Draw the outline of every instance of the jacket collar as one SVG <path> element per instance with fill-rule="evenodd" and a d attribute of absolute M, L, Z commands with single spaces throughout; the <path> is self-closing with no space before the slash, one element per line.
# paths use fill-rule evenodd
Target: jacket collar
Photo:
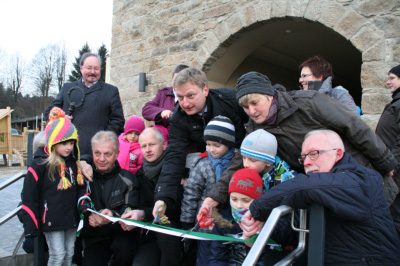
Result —
<path fill-rule="evenodd" d="M 97 169 L 93 163 L 94 168 L 93 166 L 94 177 L 100 179 L 108 179 L 114 176 L 121 170 L 121 168 L 117 160 L 116 160 L 113 168 L 110 172 L 103 174 L 100 173 Z"/>
<path fill-rule="evenodd" d="M 100 79 L 94 85 L 89 88 L 84 85 L 83 81 L 82 77 L 80 80 L 76 81 L 78 86 L 79 86 L 85 90 L 86 94 L 99 90 L 103 88 L 105 83 Z"/>

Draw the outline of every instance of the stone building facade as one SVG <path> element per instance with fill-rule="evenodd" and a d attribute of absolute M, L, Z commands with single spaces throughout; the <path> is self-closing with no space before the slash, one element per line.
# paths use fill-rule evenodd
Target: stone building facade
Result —
<path fill-rule="evenodd" d="M 110 65 L 110 82 L 118 86 L 123 104 L 125 116 L 140 115 L 143 105 L 154 97 L 159 88 L 171 85 L 172 71 L 177 64 L 185 64 L 200 68 L 206 72 L 210 87 L 226 87 L 234 89 L 236 80 L 240 75 L 252 70 L 261 72 L 269 76 L 273 83 L 281 83 L 289 89 L 298 89 L 298 65 L 307 58 L 315 54 L 320 54 L 333 64 L 336 81 L 348 89 L 362 109 L 364 120 L 373 128 L 385 104 L 391 100 L 391 95 L 385 86 L 388 70 L 400 62 L 400 4 L 398 0 L 212 0 L 114 0 L 112 38 Z M 146 73 L 148 82 L 145 92 L 139 92 L 138 88 L 140 71 Z"/>

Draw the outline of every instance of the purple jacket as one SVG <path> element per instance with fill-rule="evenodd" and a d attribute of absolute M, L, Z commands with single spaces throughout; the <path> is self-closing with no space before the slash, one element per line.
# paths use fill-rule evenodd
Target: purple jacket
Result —
<path fill-rule="evenodd" d="M 170 119 L 162 119 L 160 115 L 163 110 L 169 110 L 173 111 L 175 104 L 175 98 L 173 92 L 173 87 L 162 87 L 158 92 L 154 99 L 150 101 L 145 104 L 142 110 L 142 116 L 147 120 L 151 121 L 155 121 L 155 125 L 160 125 L 165 127 L 168 129 L 170 125 Z"/>

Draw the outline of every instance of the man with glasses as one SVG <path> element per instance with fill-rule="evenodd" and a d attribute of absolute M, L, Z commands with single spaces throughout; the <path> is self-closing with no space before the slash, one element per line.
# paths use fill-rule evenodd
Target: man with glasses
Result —
<path fill-rule="evenodd" d="M 241 220 L 245 238 L 249 238 L 262 228 L 264 222 L 275 207 L 286 205 L 296 209 L 307 209 L 313 204 L 318 204 L 325 207 L 325 244 L 324 265 L 398 265 L 400 258 L 400 241 L 396 233 L 394 226 L 382 188 L 380 174 L 376 171 L 358 164 L 345 150 L 343 142 L 336 132 L 329 130 L 316 130 L 306 134 L 299 160 L 304 166 L 305 174 L 298 174 L 295 179 L 291 179 L 276 186 L 251 203 L 249 210 Z"/>

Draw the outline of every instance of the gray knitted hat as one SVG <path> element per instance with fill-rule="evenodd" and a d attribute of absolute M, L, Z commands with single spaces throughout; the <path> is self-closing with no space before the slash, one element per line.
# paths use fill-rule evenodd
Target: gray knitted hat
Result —
<path fill-rule="evenodd" d="M 205 141 L 209 140 L 210 141 L 214 141 L 225 145 L 229 147 L 234 147 L 235 143 L 235 128 L 231 120 L 228 118 L 224 116 L 216 116 L 208 123 L 204 131 L 204 137 Z"/>
<path fill-rule="evenodd" d="M 243 96 L 248 95 L 246 94 L 256 93 L 274 96 L 274 90 L 268 77 L 260 73 L 256 72 L 250 72 L 241 76 L 238 80 L 236 86 L 236 99 L 238 100 Z"/>
<path fill-rule="evenodd" d="M 245 137 L 242 143 L 240 148 L 241 154 L 252 158 L 270 163 L 275 163 L 275 159 L 277 151 L 277 142 L 275 136 L 268 132 L 262 129 L 258 129 Z"/>

